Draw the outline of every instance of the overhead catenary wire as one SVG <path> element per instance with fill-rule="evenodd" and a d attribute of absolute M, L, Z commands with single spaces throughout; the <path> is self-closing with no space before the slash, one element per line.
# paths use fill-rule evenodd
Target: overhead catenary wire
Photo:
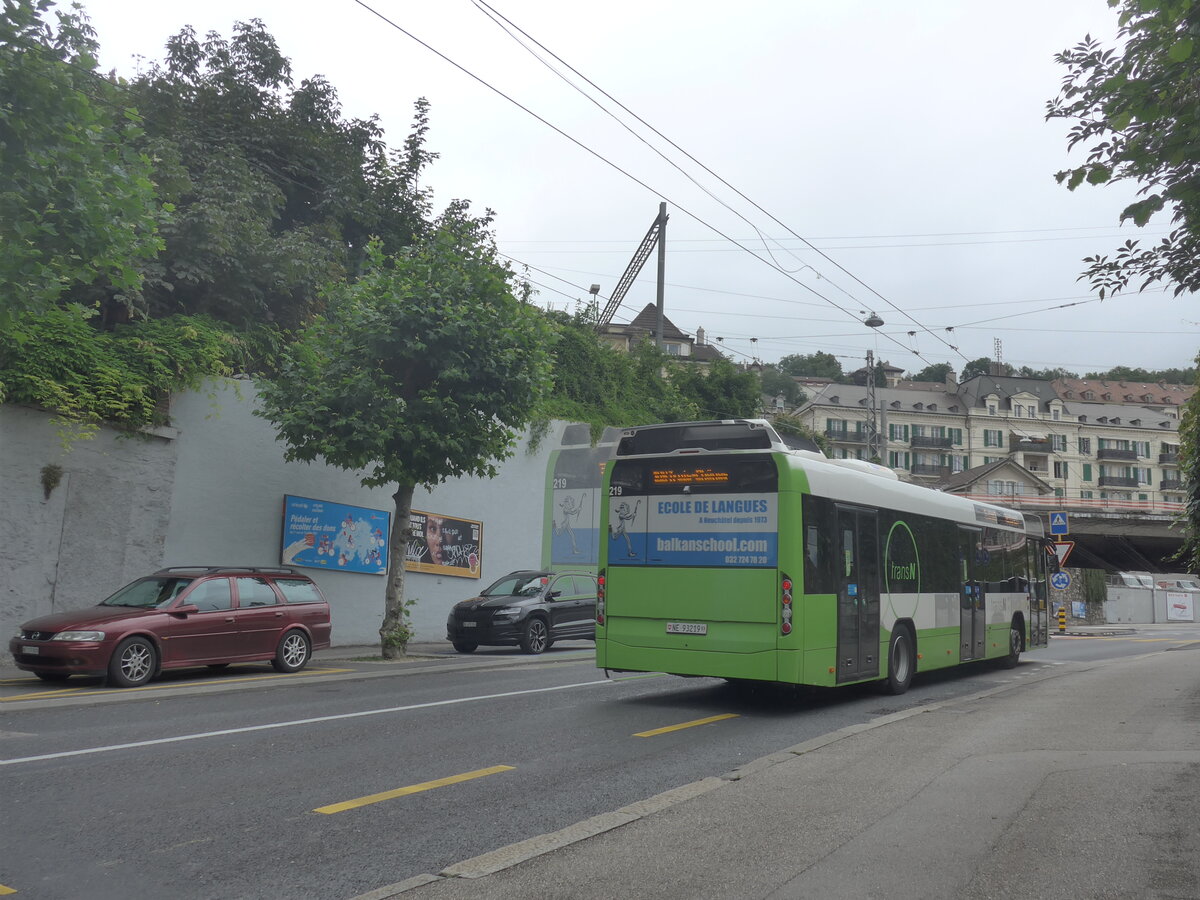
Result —
<path fill-rule="evenodd" d="M 801 281 L 792 274 L 780 268 L 771 260 L 765 259 L 680 203 L 657 191 L 644 181 L 546 119 L 508 94 L 418 37 L 362 0 L 352 0 L 362 8 L 497 95 L 501 97 L 595 158 L 651 193 L 664 199 L 677 209 L 724 239 L 740 247 L 757 260 L 767 265 L 849 317 L 858 320 L 855 313 Z M 901 342 L 889 338 L 908 354 L 914 352 Z M 924 362 L 929 363 L 919 354 L 915 354 Z"/>
<path fill-rule="evenodd" d="M 781 227 L 788 231 L 793 237 L 802 242 L 812 250 L 829 262 L 877 297 L 898 313 L 948 347 L 957 352 L 966 361 L 967 357 L 959 351 L 957 347 L 951 344 L 940 335 L 929 329 L 921 323 L 914 317 L 905 312 L 855 275 L 839 263 L 834 260 L 814 245 L 807 239 L 800 235 L 741 191 L 681 147 L 637 114 L 631 110 L 568 63 L 564 61 L 558 56 L 509 20 L 498 13 L 483 0 L 471 0 L 476 7 L 482 9 L 485 7 L 495 15 L 491 16 L 495 22 L 497 16 L 511 25 L 519 31 L 526 37 L 565 66 L 572 72 L 582 79 L 621 109 L 689 159 L 719 181 L 736 194 Z M 580 92 L 611 117 L 649 146 L 649 143 L 638 135 L 617 117 L 608 110 L 601 104 L 589 95 L 582 91 Z M 733 212 L 753 227 L 757 233 L 761 236 L 761 231 L 747 219 L 727 204 L 722 201 L 702 186 L 701 189 L 711 196 L 732 212 Z M 772 262 L 777 270 L 790 277 L 793 273 L 783 269 L 779 266 L 772 255 Z M 853 295 L 835 283 L 829 282 L 835 287 L 853 299 Z M 905 350 L 923 359 L 923 357 L 913 349 L 900 344 Z M 569 84 L 577 90 L 579 90 L 578 86 L 558 73 Z M 691 176 L 684 173 L 694 184 L 700 185 Z M 805 268 L 811 268 L 811 266 L 806 265 L 794 271 L 801 272 Z M 837 307 L 847 314 L 853 317 L 853 313 L 839 307 Z M 663 159 L 667 159 L 667 157 L 652 147 Z M 797 279 L 793 278 L 798 284 L 803 284 Z M 674 166 L 682 172 L 683 171 L 678 165 Z M 750 251 L 739 243 L 738 246 Z M 732 239 L 726 238 L 734 243 L 738 243 Z M 807 285 L 801 285 L 811 290 Z M 819 292 L 812 291 L 820 296 Z M 832 301 L 827 301 L 832 304 L 836 306 Z M 719 235 L 720 232 L 713 228 Z M 362 0 L 356 0 L 356 2 L 362 2 Z M 767 245 L 764 239 L 764 247 Z M 674 165 L 670 160 L 666 160 Z M 708 227 L 712 228 L 710 224 Z"/>

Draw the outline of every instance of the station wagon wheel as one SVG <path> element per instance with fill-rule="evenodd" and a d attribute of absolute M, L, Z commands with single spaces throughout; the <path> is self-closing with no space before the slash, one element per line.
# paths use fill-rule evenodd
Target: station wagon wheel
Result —
<path fill-rule="evenodd" d="M 300 671 L 308 662 L 310 655 L 310 644 L 308 638 L 301 630 L 290 630 L 284 634 L 279 643 L 272 664 L 277 671 L 287 673 Z"/>
<path fill-rule="evenodd" d="M 118 645 L 110 660 L 108 668 L 108 680 L 119 687 L 135 687 L 146 683 L 154 676 L 156 667 L 156 653 L 153 645 L 146 637 L 134 636 L 126 639 Z"/>
<path fill-rule="evenodd" d="M 545 622 L 542 618 L 535 616 L 527 620 L 523 629 L 520 639 L 520 646 L 523 651 L 530 654 L 539 654 L 545 651 L 549 643 L 548 629 Z"/>

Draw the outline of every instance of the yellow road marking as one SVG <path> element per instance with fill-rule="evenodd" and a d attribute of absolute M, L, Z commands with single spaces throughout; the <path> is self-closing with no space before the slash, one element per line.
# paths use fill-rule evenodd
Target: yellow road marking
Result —
<path fill-rule="evenodd" d="M 409 795 L 498 773 L 512 770 L 516 767 L 500 765 L 487 768 L 370 795 L 351 800 L 316 808 L 314 812 L 326 814 L 332 814 L 403 796 Z"/>
<path fill-rule="evenodd" d="M 85 688 L 63 688 L 55 690 L 0 697 L 0 702 L 52 698 L 58 696 L 70 695 L 74 697 L 110 694 L 130 694 L 141 692 L 222 683 L 212 680 L 203 681 L 183 681 L 153 684 L 130 688 L 100 688 L 89 690 Z M 340 674 L 356 671 L 348 668 L 307 668 L 298 672 L 242 677 L 230 680 L 223 683 L 234 684 L 263 680 L 273 680 L 311 675 Z M 18 684 L 31 682 L 12 682 Z"/>
<path fill-rule="evenodd" d="M 31 699 L 43 699 L 48 697 L 52 697 L 68 695 L 76 695 L 84 689 L 80 688 L 61 688 L 54 690 L 47 690 L 19 695 L 0 697 L 0 702 Z"/>
<path fill-rule="evenodd" d="M 649 737 L 723 720 L 738 717 L 738 714 L 723 714 L 714 716 L 660 728 L 633 734 L 636 737 Z"/>
<path fill-rule="evenodd" d="M 0 884 L 0 895 L 7 895 L 16 894 L 17 890 L 4 885 Z"/>

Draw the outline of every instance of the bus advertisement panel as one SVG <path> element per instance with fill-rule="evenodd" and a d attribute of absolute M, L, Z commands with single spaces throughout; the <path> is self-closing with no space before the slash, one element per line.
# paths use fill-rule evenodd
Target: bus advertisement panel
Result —
<path fill-rule="evenodd" d="M 739 566 L 775 567 L 778 561 L 777 494 L 753 493 L 687 497 L 650 496 L 633 498 L 609 498 L 609 564 L 613 566 L 637 565 L 692 567 Z"/>

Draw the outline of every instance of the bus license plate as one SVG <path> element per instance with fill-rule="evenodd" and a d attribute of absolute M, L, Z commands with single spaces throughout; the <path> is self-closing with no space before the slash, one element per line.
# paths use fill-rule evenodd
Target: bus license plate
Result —
<path fill-rule="evenodd" d="M 684 623 L 668 622 L 666 625 L 666 633 L 671 634 L 684 634 L 707 635 L 707 623 Z"/>

